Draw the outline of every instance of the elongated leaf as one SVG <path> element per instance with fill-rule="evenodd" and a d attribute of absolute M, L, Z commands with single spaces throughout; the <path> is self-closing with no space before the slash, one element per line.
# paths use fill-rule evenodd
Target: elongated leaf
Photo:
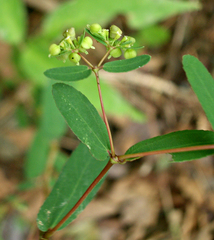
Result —
<path fill-rule="evenodd" d="M 197 130 L 186 130 L 182 131 L 174 132 L 168 134 L 156 137 L 142 141 L 134 145 L 130 148 L 129 148 L 125 154 L 130 154 L 144 152 L 150 152 L 154 151 L 172 149 L 185 147 L 205 145 L 214 144 L 214 132 L 209 131 Z M 214 149 L 212 150 L 202 150 L 187 152 L 178 153 L 174 153 L 172 154 L 174 161 L 183 161 L 196 159 L 204 157 L 210 155 L 214 154 Z"/>
<path fill-rule="evenodd" d="M 27 155 L 27 159 L 26 160 L 24 169 L 25 173 L 25 177 L 28 179 L 34 178 L 42 174 L 44 171 L 46 164 L 48 156 L 48 153 L 50 149 L 50 140 L 42 131 L 38 131 L 35 136 Z"/>
<path fill-rule="evenodd" d="M 76 81 L 81 80 L 88 77 L 90 75 L 92 71 L 87 66 L 83 65 L 79 66 L 75 66 L 65 67 L 55 68 L 49 69 L 44 72 L 44 75 L 48 77 L 49 78 L 56 80 L 64 81 L 68 82 L 69 81 Z"/>
<path fill-rule="evenodd" d="M 85 144 L 86 144 L 92 154 L 96 159 L 101 160 L 105 160 L 108 156 L 108 150 L 110 150 L 108 137 L 106 128 L 104 123 L 97 111 L 94 107 L 84 95 L 71 86 L 62 83 L 58 83 L 53 85 L 53 94 L 56 104 L 62 115 L 63 115 L 69 126 L 78 138 Z"/>
<path fill-rule="evenodd" d="M 70 157 L 63 169 L 60 175 L 58 180 L 49 196 L 41 208 L 38 215 L 37 222 L 39 229 L 44 232 L 51 228 L 55 227 L 58 222 L 62 219 L 77 202 L 84 193 L 106 165 L 108 161 L 95 161 L 84 144 L 80 144 Z M 61 229 L 71 222 L 86 206 L 90 202 L 100 186 L 98 184 L 74 213 L 63 225 Z"/>
<path fill-rule="evenodd" d="M 119 60 L 105 63 L 103 67 L 103 68 L 105 71 L 118 73 L 119 72 L 126 72 L 131 71 L 133 70 L 141 67 L 149 62 L 151 58 L 149 55 L 142 55 L 134 58 L 122 60 Z"/>
<path fill-rule="evenodd" d="M 144 48 L 144 46 L 142 46 L 136 47 L 132 46 L 127 48 L 125 47 L 122 48 L 125 49 L 131 49 L 138 50 Z"/>
<path fill-rule="evenodd" d="M 189 55 L 187 55 L 183 57 L 183 66 L 187 76 L 188 80 L 190 83 L 200 102 L 214 130 L 214 80 L 211 75 L 204 66 L 198 59 L 193 56 Z"/>
<path fill-rule="evenodd" d="M 107 46 L 107 43 L 102 40 L 101 36 L 100 36 L 97 34 L 91 34 L 91 32 L 87 29 L 85 29 L 88 34 L 92 36 L 95 40 L 106 46 Z"/>
<path fill-rule="evenodd" d="M 81 46 L 82 42 L 85 37 L 86 29 L 84 29 L 83 34 L 81 36 L 79 41 L 77 42 L 79 42 L 79 46 Z"/>
<path fill-rule="evenodd" d="M 43 113 L 41 116 L 40 122 L 39 129 L 35 136 L 28 153 L 25 163 L 25 175 L 28 179 L 30 178 L 34 178 L 42 174 L 45 170 L 48 157 L 50 148 L 53 140 L 55 140 L 59 138 L 63 135 L 67 128 L 66 124 L 62 116 L 58 110 L 52 96 L 52 85 L 51 80 L 49 80 L 43 91 L 43 99 L 42 103 L 43 107 Z"/>
<path fill-rule="evenodd" d="M 43 135 L 47 137 L 46 138 L 50 139 L 50 143 L 53 139 L 55 140 L 60 138 L 65 132 L 67 128 L 66 124 L 62 116 L 58 110 L 52 95 L 52 89 L 53 81 L 49 80 L 46 82 L 48 82 L 43 91 L 43 99 L 42 103 L 43 109 L 43 113 L 41 117 L 40 124 L 40 129 L 43 133 Z"/>
<path fill-rule="evenodd" d="M 26 10 L 24 4 L 22 0 L 10 0 L 4 1 L 6 0 L 0 0 L 0 29 L 0 38 L 1 38 L 9 43 L 14 44 L 18 44 L 23 41 L 26 33 Z"/>

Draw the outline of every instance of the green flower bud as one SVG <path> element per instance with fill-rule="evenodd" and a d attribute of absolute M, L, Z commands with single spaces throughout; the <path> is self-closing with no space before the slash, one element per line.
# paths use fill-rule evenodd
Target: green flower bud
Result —
<path fill-rule="evenodd" d="M 118 27 L 116 25 L 112 25 L 110 28 L 110 38 L 114 39 L 115 40 L 119 39 L 120 38 L 122 34 L 122 30 Z"/>
<path fill-rule="evenodd" d="M 122 45 L 125 47 L 129 47 L 133 46 L 133 45 L 135 42 L 136 41 L 135 38 L 128 36 L 124 36 L 122 40 L 121 39 L 121 43 L 130 42 L 126 45 Z"/>
<path fill-rule="evenodd" d="M 128 36 L 124 36 L 121 41 L 121 43 L 127 42 L 128 40 Z"/>
<path fill-rule="evenodd" d="M 85 48 L 81 47 L 79 47 L 78 51 L 79 49 L 79 52 L 83 53 L 88 54 L 88 53 Z"/>
<path fill-rule="evenodd" d="M 87 37 L 84 38 L 82 42 L 81 46 L 86 49 L 95 48 L 92 46 L 93 42 L 91 38 L 87 36 Z"/>
<path fill-rule="evenodd" d="M 124 53 L 124 57 L 127 59 L 133 58 L 137 56 L 137 54 L 135 50 L 133 49 L 127 49 Z"/>
<path fill-rule="evenodd" d="M 95 23 L 90 25 L 89 29 L 92 34 L 99 33 L 101 32 L 102 28 L 99 24 Z"/>
<path fill-rule="evenodd" d="M 49 48 L 49 52 L 51 56 L 57 56 L 61 51 L 60 46 L 56 44 L 51 44 Z"/>
<path fill-rule="evenodd" d="M 130 40 L 132 45 L 136 42 L 135 38 L 129 36 L 128 39 L 129 42 Z"/>
<path fill-rule="evenodd" d="M 65 63 L 68 58 L 68 54 L 63 54 L 56 57 L 56 58 L 61 61 L 63 61 Z"/>
<path fill-rule="evenodd" d="M 115 58 L 117 58 L 121 56 L 122 54 L 122 52 L 120 48 L 116 48 L 116 49 L 111 50 L 110 55 Z"/>
<path fill-rule="evenodd" d="M 78 54 L 74 52 L 75 53 L 71 53 L 68 58 L 69 58 L 70 61 L 76 63 L 78 66 L 79 64 L 79 62 L 81 58 Z"/>
<path fill-rule="evenodd" d="M 75 31 L 75 30 L 73 27 L 68 29 L 63 33 L 63 36 L 66 38 L 71 38 L 69 39 L 74 40 L 76 36 Z"/>
<path fill-rule="evenodd" d="M 108 40 L 109 38 L 109 30 L 107 29 L 102 29 L 102 31 L 98 34 L 103 37 L 104 40 Z"/>
<path fill-rule="evenodd" d="M 63 41 L 61 41 L 59 45 L 63 48 L 67 47 L 66 46 L 64 39 Z"/>

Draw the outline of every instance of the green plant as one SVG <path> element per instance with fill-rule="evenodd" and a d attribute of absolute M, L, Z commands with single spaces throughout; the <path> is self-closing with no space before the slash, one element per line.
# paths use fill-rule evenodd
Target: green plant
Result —
<path fill-rule="evenodd" d="M 147 155 L 166 153 L 170 153 L 176 163 L 200 158 L 214 154 L 214 132 L 210 131 L 196 130 L 187 130 L 175 132 L 142 141 L 132 146 L 122 155 L 116 155 L 111 133 L 103 103 L 99 75 L 99 71 L 102 69 L 109 72 L 126 72 L 139 68 L 149 62 L 151 56 L 147 55 L 136 56 L 136 49 L 133 45 L 135 41 L 133 38 L 128 36 L 121 38 L 122 32 L 115 24 L 108 29 L 102 29 L 99 24 L 93 24 L 85 28 L 81 36 L 75 38 L 75 32 L 73 28 L 66 31 L 63 38 L 58 45 L 54 44 L 50 48 L 50 56 L 56 57 L 63 60 L 68 59 L 77 64 L 76 66 L 55 68 L 45 71 L 45 75 L 52 79 L 60 81 L 69 82 L 69 84 L 61 83 L 57 83 L 53 85 L 53 97 L 58 108 L 72 130 L 82 143 L 77 148 L 70 157 L 62 171 L 52 191 L 41 208 L 37 220 L 41 235 L 40 239 L 48 239 L 55 231 L 63 228 L 76 218 L 77 214 L 84 209 L 91 200 L 99 188 L 105 175 L 114 164 L 124 164 L 128 161 L 133 161 Z M 212 109 L 214 105 L 214 80 L 199 60 L 192 56 L 186 55 L 183 59 L 183 66 L 189 80 L 203 107 L 213 128 L 214 126 L 214 113 Z M 96 109 L 84 95 L 73 87 L 70 82 L 87 79 L 92 73 L 95 75 L 102 112 L 103 120 L 99 115 Z M 96 66 L 90 63 L 85 56 L 88 54 L 87 49 L 94 48 L 92 40 L 89 35 L 106 47 L 106 53 Z M 120 60 L 104 63 L 104 60 L 112 56 L 115 58 L 120 56 L 123 51 L 126 60 Z M 81 58 L 87 65 L 78 65 Z M 89 36 L 84 36 L 87 32 Z"/>
<path fill-rule="evenodd" d="M 51 12 L 44 14 L 41 25 L 40 31 L 28 33 L 27 26 L 31 25 L 28 18 L 26 4 L 21 0 L 0 0 L 1 7 L 0 10 L 0 38 L 8 44 L 12 50 L 12 54 L 11 63 L 16 69 L 17 74 L 12 81 L 18 86 L 23 83 L 29 86 L 33 100 L 30 106 L 34 115 L 28 114 L 25 108 L 21 110 L 26 113 L 21 115 L 26 117 L 25 122 L 32 126 L 37 130 L 27 155 L 24 167 L 25 179 L 32 182 L 35 188 L 35 177 L 44 177 L 46 166 L 48 165 L 47 161 L 52 154 L 50 150 L 55 143 L 63 136 L 66 130 L 66 124 L 55 105 L 51 92 L 52 84 L 43 74 L 46 69 L 63 66 L 71 66 L 70 62 L 57 61 L 53 58 L 47 58 L 48 47 L 51 41 L 61 35 L 61 31 L 74 24 L 76 31 L 80 32 L 87 23 L 99 22 L 106 26 L 119 12 L 127 18 L 127 23 L 130 28 L 134 29 L 140 33 L 136 38 L 140 40 L 135 44 L 140 44 L 141 40 L 148 46 L 152 44 L 162 44 L 166 42 L 170 33 L 169 29 L 165 28 L 160 30 L 159 22 L 176 15 L 200 9 L 200 2 L 163 0 L 158 2 L 155 0 L 132 1 L 124 0 L 122 4 L 115 4 L 115 0 L 110 0 L 101 2 L 97 0 L 65 1 L 60 4 Z M 105 109 L 108 114 L 126 117 L 139 122 L 145 121 L 145 115 L 136 109 L 127 101 L 110 85 L 101 80 L 100 85 L 101 83 L 103 98 L 109 97 L 109 101 L 105 105 Z M 86 95 L 97 109 L 99 105 L 96 88 L 91 83 L 94 78 L 90 75 L 84 85 L 76 81 L 75 87 Z M 55 159 L 57 164 L 62 164 L 65 160 L 66 156 L 60 153 L 59 149 Z M 69 14 L 80 10 L 81 14 Z M 57 56 L 63 60 L 67 56 Z M 155 37 L 151 32 L 156 32 Z M 146 40 L 142 38 L 146 34 Z M 8 81 L 4 78 L 2 82 Z M 97 29 L 100 26 L 93 26 Z M 68 32 L 72 35 L 72 30 Z M 20 110 L 16 112 L 20 114 Z M 114 102 L 118 103 L 116 106 Z"/>

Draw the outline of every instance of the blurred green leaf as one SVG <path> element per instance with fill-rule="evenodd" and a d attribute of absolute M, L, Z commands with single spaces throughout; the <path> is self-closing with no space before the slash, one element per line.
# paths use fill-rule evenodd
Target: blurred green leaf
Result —
<path fill-rule="evenodd" d="M 197 130 L 185 130 L 183 131 L 173 132 L 171 133 L 156 137 L 142 141 L 136 144 L 131 147 L 126 151 L 125 155 L 130 154 L 145 152 L 151 152 L 155 151 L 162 150 L 172 149 L 185 147 L 205 145 L 214 144 L 214 132 L 209 131 Z M 173 158 L 173 160 L 177 162 L 190 160 L 197 159 L 210 155 L 214 154 L 214 149 L 212 150 L 202 150 L 186 152 L 174 153 L 172 154 Z"/>
<path fill-rule="evenodd" d="M 25 191 L 31 189 L 35 187 L 35 182 L 30 179 L 30 180 L 25 181 L 20 183 L 18 186 L 18 190 L 21 191 Z"/>
<path fill-rule="evenodd" d="M 65 81 L 76 81 L 81 80 L 86 78 L 91 74 L 92 70 L 88 68 L 88 67 L 84 65 L 79 65 L 81 66 L 73 66 L 67 67 L 55 68 L 49 69 L 44 72 L 44 75 L 49 78 L 56 80 Z"/>
<path fill-rule="evenodd" d="M 43 93 L 42 106 L 43 107 L 42 111 L 43 113 L 40 120 L 40 129 L 46 137 L 52 141 L 53 139 L 57 139 L 61 137 L 65 132 L 67 128 L 66 124 L 63 117 L 62 116 L 58 110 L 52 95 L 52 84 L 54 83 L 49 80 L 47 80 L 47 86 L 43 89 Z"/>
<path fill-rule="evenodd" d="M 48 42 L 44 37 L 37 37 L 35 38 L 31 38 L 22 49 L 20 53 L 20 58 L 18 63 L 19 65 L 20 70 L 24 73 L 29 80 L 33 82 L 37 85 L 43 86 L 47 84 L 47 77 L 43 74 L 45 70 L 55 67 L 67 66 L 71 66 L 72 65 L 70 61 L 64 62 L 60 61 L 55 58 L 50 58 L 48 57 L 49 51 L 48 51 L 50 44 L 49 40 Z"/>
<path fill-rule="evenodd" d="M 48 37 L 52 38 L 62 33 L 62 29 L 70 28 L 71 27 L 75 27 L 76 31 L 82 31 L 84 27 L 88 24 L 95 22 L 99 20 L 99 24 L 104 24 L 108 22 L 114 16 L 114 12 L 108 11 L 108 5 L 108 1 L 103 1 L 101 2 L 97 0 L 88 1 L 86 0 L 82 0 L 78 1 L 69 1 L 65 2 L 59 6 L 56 10 L 46 16 L 43 23 L 43 33 Z M 70 14 L 74 12 L 76 14 Z"/>
<path fill-rule="evenodd" d="M 54 11 L 48 15 L 45 19 L 43 23 L 43 33 L 51 37 L 61 34 L 62 30 L 68 28 L 72 26 L 76 28 L 77 31 L 81 31 L 87 24 L 91 24 L 96 22 L 104 26 L 108 24 L 113 17 L 119 13 L 127 16 L 128 22 L 131 27 L 138 29 L 152 25 L 158 22 L 168 18 L 174 15 L 186 12 L 200 9 L 200 5 L 199 2 L 176 1 L 164 0 L 159 1 L 155 0 L 141 0 L 143 1 L 135 0 L 123 0 L 123 4 L 118 4 L 113 0 L 104 1 L 94 0 L 81 0 L 77 1 L 69 1 L 62 4 Z"/>
<path fill-rule="evenodd" d="M 214 129 L 214 80 L 211 75 L 204 66 L 198 59 L 193 56 L 189 55 L 185 55 L 183 58 L 183 67 L 186 73 L 188 80 L 190 83 L 202 106 L 211 124 L 213 129 Z"/>
<path fill-rule="evenodd" d="M 52 191 L 41 208 L 38 215 L 37 222 L 39 229 L 44 232 L 51 228 L 55 227 L 58 222 L 68 213 L 77 202 L 84 193 L 106 165 L 108 161 L 96 161 L 89 152 L 88 148 L 84 144 L 80 144 L 68 160 L 61 173 L 58 180 L 55 185 Z M 61 229 L 68 225 L 71 221 L 75 219 L 77 216 L 86 206 L 92 199 L 100 187 L 99 183 L 91 192 L 88 196 L 70 218 L 62 225 Z"/>
<path fill-rule="evenodd" d="M 134 36 L 136 39 L 136 43 L 147 46 L 148 47 L 158 47 L 161 45 L 165 44 L 170 38 L 170 34 L 169 30 L 161 26 L 155 25 L 154 25 L 144 28 L 140 31 L 138 33 L 136 36 Z"/>
<path fill-rule="evenodd" d="M 151 58 L 151 56 L 147 55 L 141 55 L 134 58 L 121 60 L 114 61 L 105 63 L 103 66 L 103 68 L 105 71 L 118 73 L 121 72 L 126 72 L 134 70 L 141 67 L 149 62 Z"/>
<path fill-rule="evenodd" d="M 31 146 L 28 152 L 24 168 L 26 178 L 29 179 L 36 177 L 42 174 L 43 173 L 46 166 L 47 159 L 50 147 L 50 139 L 48 139 L 46 135 L 42 131 L 38 131 L 35 136 L 32 143 L 31 142 Z"/>
<path fill-rule="evenodd" d="M 71 86 L 62 83 L 58 83 L 53 85 L 53 94 L 56 104 L 62 115 L 63 115 L 69 126 L 74 133 L 89 149 L 91 153 L 96 159 L 101 160 L 105 160 L 108 156 L 108 150 L 110 150 L 109 141 L 107 131 L 104 123 L 97 111 L 94 107 L 84 95 Z"/>
<path fill-rule="evenodd" d="M 29 120 L 26 110 L 23 105 L 19 105 L 18 107 L 17 105 L 16 114 L 16 118 L 18 122 L 19 127 L 22 128 L 26 128 L 29 124 Z"/>
<path fill-rule="evenodd" d="M 175 15 L 180 14 L 191 11 L 199 10 L 201 7 L 199 1 L 183 1 L 161 0 L 143 0 L 141 1 L 135 0 L 133 1 L 128 1 L 134 6 L 130 7 L 129 5 L 130 9 L 126 8 L 127 10 L 128 19 L 131 26 L 138 29 L 147 27 L 164 20 Z"/>
<path fill-rule="evenodd" d="M 52 141 L 57 139 L 61 137 L 65 132 L 67 127 L 65 122 L 63 118 L 57 108 L 53 99 L 52 92 L 52 84 L 49 79 L 47 86 L 43 90 L 43 98 L 42 100 L 43 112 L 40 120 L 39 129 L 35 136 L 31 146 L 27 155 L 25 166 L 25 174 L 28 179 L 36 177 L 40 175 L 44 172 L 46 165 L 50 148 Z"/>
<path fill-rule="evenodd" d="M 68 157 L 62 152 L 58 152 L 55 162 L 54 166 L 57 172 L 60 172 L 64 166 L 68 159 Z"/>
<path fill-rule="evenodd" d="M 5 41 L 11 44 L 18 44 L 22 42 L 23 42 L 24 38 L 25 38 L 27 25 L 26 24 L 27 20 L 26 15 L 26 10 L 24 4 L 24 2 L 20 0 L 0 0 L 0 38 L 1 38 Z"/>

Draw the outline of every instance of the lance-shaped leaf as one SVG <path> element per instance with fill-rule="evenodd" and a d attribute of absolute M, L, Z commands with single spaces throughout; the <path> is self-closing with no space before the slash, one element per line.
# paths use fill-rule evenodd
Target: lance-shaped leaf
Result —
<path fill-rule="evenodd" d="M 214 132 L 210 131 L 196 130 L 186 130 L 182 131 L 174 132 L 168 134 L 156 137 L 142 141 L 134 145 L 128 149 L 125 155 L 138 153 L 151 152 L 151 154 L 156 154 L 155 150 L 156 151 L 164 150 L 181 148 L 195 146 L 207 145 L 214 144 Z M 172 154 L 174 161 L 183 161 L 196 159 L 204 157 L 210 155 L 214 154 L 214 149 L 207 150 L 201 150 L 186 152 L 188 151 L 176 153 Z M 144 154 L 147 155 L 149 154 Z"/>
<path fill-rule="evenodd" d="M 107 46 L 107 43 L 103 40 L 102 36 L 101 36 L 98 34 L 93 34 L 87 29 L 84 30 L 97 41 L 106 46 Z"/>
<path fill-rule="evenodd" d="M 91 184 L 107 164 L 107 161 L 95 161 L 93 157 L 89 152 L 88 148 L 84 144 L 80 144 L 68 160 L 63 169 L 53 189 L 41 208 L 38 215 L 37 222 L 38 226 L 41 231 L 45 232 L 49 229 L 55 227 L 64 216 L 69 212 L 82 196 Z M 98 184 L 90 193 L 87 197 L 77 209 L 74 213 L 60 228 L 61 229 L 63 228 L 76 218 L 77 216 L 86 206 L 92 199 L 99 188 L 101 184 Z"/>
<path fill-rule="evenodd" d="M 72 81 L 76 81 L 81 80 L 86 78 L 90 75 L 92 71 L 87 66 L 83 65 L 79 66 L 75 66 L 63 67 L 49 69 L 44 72 L 44 75 L 54 80 L 67 81 L 65 82 Z"/>
<path fill-rule="evenodd" d="M 126 72 L 131 71 L 133 70 L 141 67 L 149 62 L 151 58 L 151 56 L 147 55 L 141 55 L 134 58 L 122 60 L 119 60 L 105 63 L 103 66 L 103 68 L 105 71 L 118 73 L 121 72 Z"/>
<path fill-rule="evenodd" d="M 189 55 L 187 55 L 183 57 L 183 66 L 187 76 L 188 80 L 190 83 L 202 106 L 214 130 L 214 80 L 211 75 L 204 66 L 198 59 L 193 56 Z"/>
<path fill-rule="evenodd" d="M 110 150 L 110 146 L 107 131 L 104 123 L 100 116 L 95 108 L 83 94 L 71 86 L 62 83 L 58 83 L 53 85 L 53 94 L 56 104 L 62 115 L 63 115 L 69 126 L 74 133 L 83 143 L 87 145 L 91 153 L 96 159 L 101 160 L 105 160 L 108 156 L 108 150 Z"/>

